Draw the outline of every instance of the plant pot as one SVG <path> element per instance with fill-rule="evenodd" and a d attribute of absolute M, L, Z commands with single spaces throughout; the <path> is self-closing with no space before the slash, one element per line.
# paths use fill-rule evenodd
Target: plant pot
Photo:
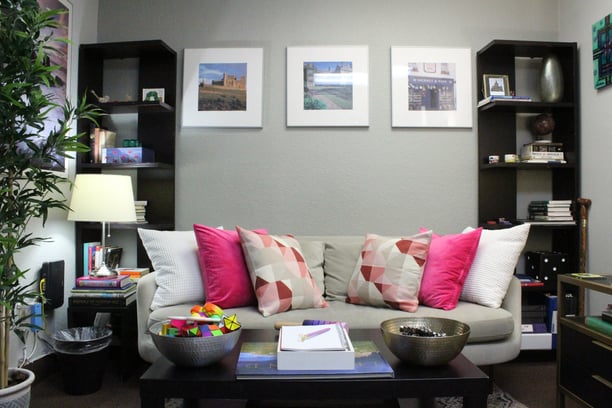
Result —
<path fill-rule="evenodd" d="M 9 368 L 9 377 L 12 378 L 17 373 L 22 374 L 26 379 L 16 384 L 0 390 L 0 408 L 10 407 L 13 408 L 26 408 L 30 406 L 31 386 L 35 378 L 35 374 L 29 370 L 21 368 Z"/>

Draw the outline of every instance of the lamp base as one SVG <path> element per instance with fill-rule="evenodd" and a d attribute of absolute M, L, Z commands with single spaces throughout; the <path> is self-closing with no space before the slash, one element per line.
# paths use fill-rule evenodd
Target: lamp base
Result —
<path fill-rule="evenodd" d="M 108 268 L 104 262 L 94 273 L 94 277 L 98 278 L 102 278 L 115 277 L 118 275 L 117 272 Z"/>

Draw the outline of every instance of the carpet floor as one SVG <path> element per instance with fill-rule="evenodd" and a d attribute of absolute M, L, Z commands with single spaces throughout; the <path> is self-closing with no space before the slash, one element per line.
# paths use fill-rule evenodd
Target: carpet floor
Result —
<path fill-rule="evenodd" d="M 556 364 L 553 353 L 536 354 L 529 352 L 524 352 L 515 360 L 495 367 L 494 376 L 498 390 L 489 397 L 488 408 L 547 408 L 556 406 Z M 148 368 L 144 362 L 134 368 L 130 377 L 123 381 L 118 378 L 116 362 L 112 361 L 107 370 L 100 390 L 92 394 L 80 396 L 67 395 L 64 391 L 62 378 L 59 372 L 48 376 L 34 384 L 32 391 L 31 408 L 70 408 L 74 407 L 107 408 L 140 407 L 138 383 L 139 376 Z M 436 402 L 437 408 L 453 408 L 462 406 L 459 398 L 447 398 Z M 208 406 L 223 408 L 241 408 L 245 405 L 244 401 L 228 401 L 224 400 Z M 413 400 L 400 400 L 400 408 L 413 408 L 419 405 Z M 579 406 L 566 398 L 566 408 L 575 408 Z M 171 400 L 167 406 L 181 406 L 180 401 Z M 360 405 L 353 405 L 354 408 Z"/>

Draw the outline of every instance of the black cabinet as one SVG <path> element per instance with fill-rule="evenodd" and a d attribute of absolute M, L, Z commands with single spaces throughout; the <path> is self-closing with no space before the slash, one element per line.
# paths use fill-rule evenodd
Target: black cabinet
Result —
<path fill-rule="evenodd" d="M 80 95 L 87 95 L 88 102 L 98 106 L 107 114 L 100 118 L 100 127 L 108 129 L 117 133 L 115 147 L 121 147 L 124 139 L 137 140 L 142 147 L 152 150 L 155 161 L 143 163 L 127 163 L 111 164 L 93 162 L 91 153 L 78 153 L 76 163 L 76 173 L 100 173 L 105 172 L 124 173 L 132 176 L 135 200 L 146 201 L 146 223 L 134 224 L 112 224 L 111 229 L 128 235 L 128 241 L 135 242 L 137 265 L 126 265 L 143 267 L 150 266 L 149 261 L 136 233 L 137 227 L 174 230 L 175 216 L 175 158 L 177 54 L 161 40 L 112 43 L 84 44 L 79 47 L 79 70 L 78 91 Z M 76 251 L 77 275 L 82 274 L 83 264 L 83 242 L 100 241 L 100 224 L 77 222 L 76 227 Z M 163 99 L 156 101 L 144 101 L 143 89 L 164 89 Z M 78 131 L 90 135 L 90 122 L 78 121 Z M 91 91 L 103 99 L 98 99 Z M 83 141 L 88 143 L 89 136 Z"/>
<path fill-rule="evenodd" d="M 556 252 L 568 255 L 567 266 L 569 272 L 578 271 L 579 255 L 579 229 L 576 222 L 533 222 L 528 220 L 528 205 L 531 200 L 570 200 L 575 203 L 580 193 L 580 145 L 578 56 L 576 43 L 528 41 L 494 40 L 477 52 L 477 93 L 479 100 L 483 99 L 483 75 L 507 75 L 510 90 L 521 96 L 531 97 L 533 101 L 495 100 L 478 106 L 478 222 L 486 228 L 501 228 L 504 224 L 494 223 L 502 218 L 514 224 L 528 221 L 532 224 L 527 250 Z M 566 163 L 546 163 L 504 162 L 505 154 L 520 154 L 523 144 L 535 142 L 530 130 L 531 122 L 540 114 L 551 114 L 555 122 L 551 142 L 562 143 Z M 550 54 L 557 56 L 563 76 L 563 98 L 557 102 L 542 102 L 538 92 L 539 73 L 542 60 Z M 532 288 L 523 295 L 530 301 L 534 298 L 544 299 L 543 295 Z M 488 158 L 492 155 L 499 156 L 499 162 L 491 164 Z M 516 273 L 526 273 L 520 262 Z M 548 282 L 555 289 L 555 282 Z"/>

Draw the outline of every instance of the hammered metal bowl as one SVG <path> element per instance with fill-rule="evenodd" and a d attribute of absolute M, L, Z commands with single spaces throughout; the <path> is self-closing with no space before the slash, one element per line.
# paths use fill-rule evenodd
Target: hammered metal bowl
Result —
<path fill-rule="evenodd" d="M 403 362 L 421 366 L 433 366 L 446 364 L 458 355 L 462 350 L 470 334 L 470 328 L 467 324 L 451 319 L 431 317 L 411 317 L 406 318 L 396 318 L 383 321 L 380 326 L 383 338 L 387 346 L 394 355 Z M 423 337 L 400 334 L 400 326 L 425 329 L 440 333 L 446 333 L 445 337 Z"/>
<path fill-rule="evenodd" d="M 165 336 L 160 334 L 162 326 L 164 322 L 159 322 L 152 325 L 149 330 L 154 343 L 160 353 L 177 366 L 186 367 L 202 367 L 215 363 L 231 352 L 237 343 L 241 333 L 241 329 L 236 330 L 219 336 L 203 337 L 173 337 Z"/>

